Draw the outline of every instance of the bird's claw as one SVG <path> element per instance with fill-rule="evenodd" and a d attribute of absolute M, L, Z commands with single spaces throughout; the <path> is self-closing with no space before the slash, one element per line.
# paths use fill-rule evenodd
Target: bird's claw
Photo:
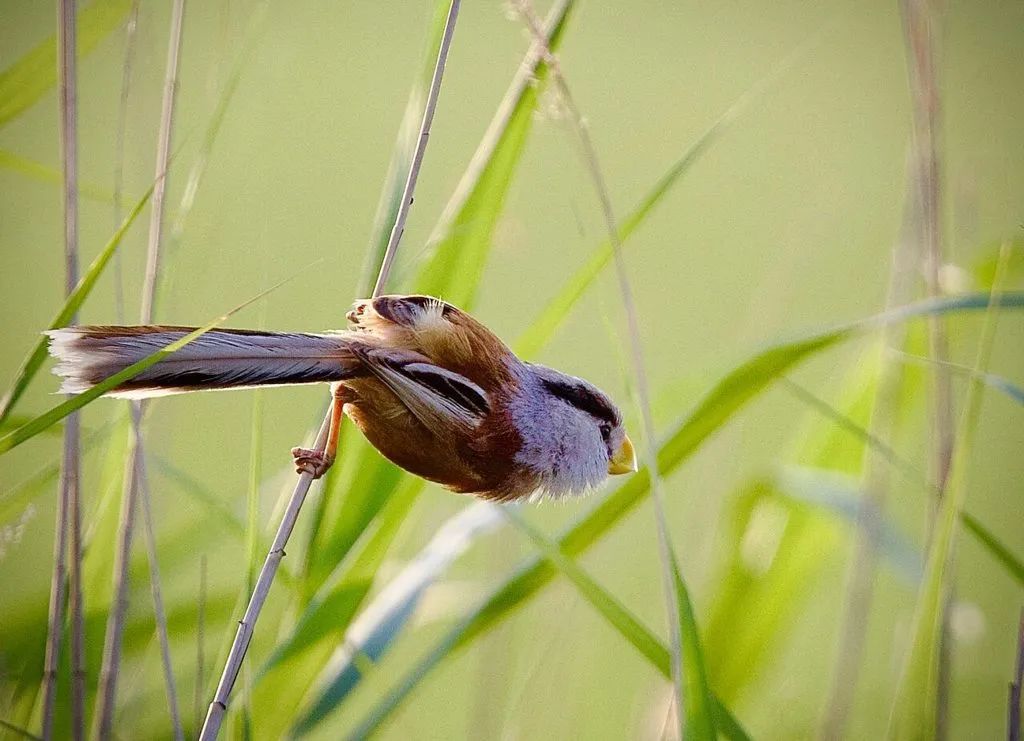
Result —
<path fill-rule="evenodd" d="M 295 464 L 297 474 L 308 473 L 315 479 L 317 479 L 324 475 L 333 463 L 333 456 L 330 456 L 324 452 L 313 449 L 295 447 L 291 451 Z"/>

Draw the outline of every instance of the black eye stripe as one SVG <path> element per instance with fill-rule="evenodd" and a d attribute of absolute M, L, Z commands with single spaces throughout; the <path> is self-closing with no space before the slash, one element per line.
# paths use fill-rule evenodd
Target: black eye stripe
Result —
<path fill-rule="evenodd" d="M 543 379 L 542 383 L 550 393 L 586 413 L 613 426 L 619 423 L 618 412 L 605 398 L 582 386 Z"/>

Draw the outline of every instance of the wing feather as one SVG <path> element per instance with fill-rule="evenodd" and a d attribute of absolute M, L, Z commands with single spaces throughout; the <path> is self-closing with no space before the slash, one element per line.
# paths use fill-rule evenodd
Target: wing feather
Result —
<path fill-rule="evenodd" d="M 433 364 L 425 356 L 407 351 L 372 349 L 357 349 L 365 367 L 391 389 L 399 399 L 423 424 L 432 429 L 445 429 L 454 426 L 468 433 L 474 430 L 491 410 L 486 392 L 479 386 L 463 376 Z"/>

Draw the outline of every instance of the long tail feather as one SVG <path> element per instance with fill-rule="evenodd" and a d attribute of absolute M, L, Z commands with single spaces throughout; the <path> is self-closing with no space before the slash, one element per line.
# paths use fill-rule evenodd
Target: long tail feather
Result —
<path fill-rule="evenodd" d="M 116 397 L 140 398 L 193 391 L 340 381 L 357 374 L 358 362 L 349 349 L 349 333 L 309 334 L 217 329 L 208 332 L 136 376 L 109 394 Z M 194 328 L 171 326 L 78 326 L 48 331 L 50 353 L 60 361 L 53 372 L 63 378 L 61 393 L 79 393 L 188 334 Z"/>

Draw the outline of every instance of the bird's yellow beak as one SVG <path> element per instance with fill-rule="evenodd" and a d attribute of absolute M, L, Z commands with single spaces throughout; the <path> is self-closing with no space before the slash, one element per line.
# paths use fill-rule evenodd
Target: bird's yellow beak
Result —
<path fill-rule="evenodd" d="M 628 436 L 625 436 L 622 442 L 609 461 L 608 470 L 609 475 L 617 475 L 629 473 L 637 471 L 637 463 L 635 451 L 632 443 Z"/>

